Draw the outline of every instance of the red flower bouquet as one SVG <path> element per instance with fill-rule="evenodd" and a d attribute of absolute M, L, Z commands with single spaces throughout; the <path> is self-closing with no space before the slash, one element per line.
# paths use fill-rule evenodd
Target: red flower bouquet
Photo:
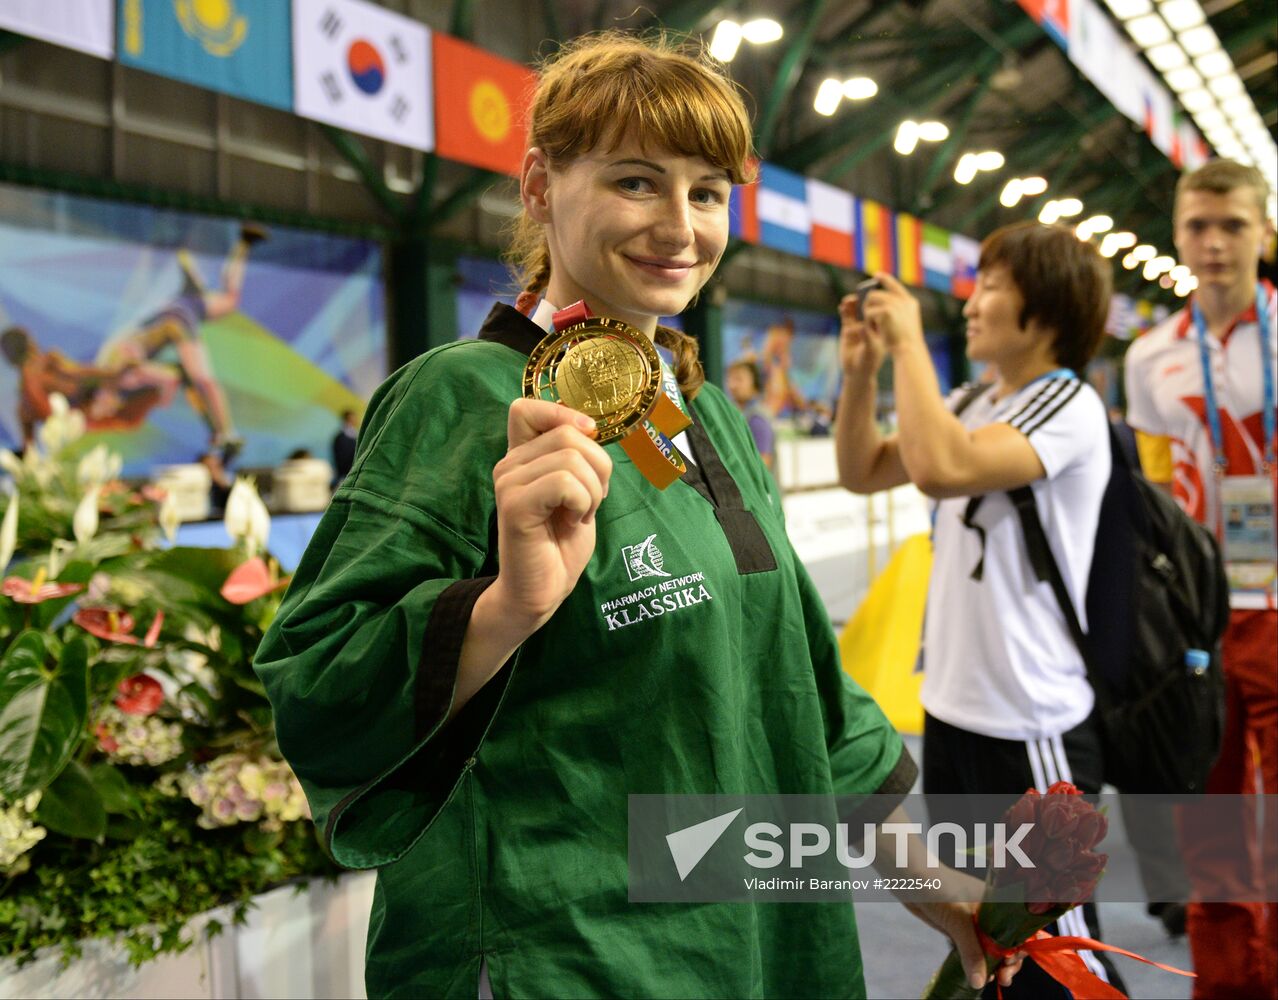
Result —
<path fill-rule="evenodd" d="M 1003 822 L 1011 835 L 1025 823 L 1032 827 L 1018 843 L 1033 867 L 1009 866 L 989 871 L 982 900 L 975 920 L 977 933 L 986 954 L 986 969 L 993 974 L 1004 957 L 1021 950 L 1034 956 L 1039 965 L 1079 997 L 1123 997 L 1118 990 L 1093 976 L 1076 953 L 1076 948 L 1111 951 L 1144 961 L 1140 956 L 1087 939 L 1070 937 L 1052 938 L 1043 928 L 1092 896 L 1107 863 L 1108 857 L 1092 850 L 1107 834 L 1107 819 L 1069 782 L 1056 782 L 1044 795 L 1030 788 L 1004 815 Z M 982 992 L 968 984 L 958 953 L 952 949 L 924 993 L 924 998 L 972 998 Z"/>

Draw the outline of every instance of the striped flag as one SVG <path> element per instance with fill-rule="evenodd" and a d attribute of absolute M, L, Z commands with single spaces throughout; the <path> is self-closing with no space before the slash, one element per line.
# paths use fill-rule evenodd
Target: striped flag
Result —
<path fill-rule="evenodd" d="M 811 258 L 847 268 L 853 267 L 853 246 L 855 227 L 855 199 L 849 192 L 812 178 L 807 178 L 807 201 L 811 217 Z"/>
<path fill-rule="evenodd" d="M 923 284 L 923 270 L 921 258 L 922 224 L 918 218 L 907 213 L 899 213 L 896 217 L 896 237 L 897 275 L 901 281 L 909 285 L 919 286 Z"/>
<path fill-rule="evenodd" d="M 951 237 L 948 231 L 938 226 L 924 222 L 921 251 L 921 262 L 923 270 L 923 284 L 928 288 L 949 293 L 952 287 L 952 276 Z"/>
<path fill-rule="evenodd" d="M 756 203 L 761 244 L 806 258 L 810 255 L 811 217 L 808 205 L 805 179 L 802 175 L 762 162 Z"/>
<path fill-rule="evenodd" d="M 757 207 L 758 182 L 748 184 L 736 185 L 732 188 L 729 205 L 729 232 L 731 236 L 752 244 L 758 244 L 760 240 L 760 228 Z"/>
<path fill-rule="evenodd" d="M 857 241 L 857 263 L 860 269 L 870 275 L 883 271 L 895 274 L 895 224 L 891 210 L 879 203 L 863 198 L 858 200 L 859 219 L 856 233 Z"/>
<path fill-rule="evenodd" d="M 956 233 L 950 233 L 950 248 L 952 264 L 951 292 L 957 297 L 965 299 L 970 297 L 974 290 L 980 254 L 980 245 L 978 241 Z"/>

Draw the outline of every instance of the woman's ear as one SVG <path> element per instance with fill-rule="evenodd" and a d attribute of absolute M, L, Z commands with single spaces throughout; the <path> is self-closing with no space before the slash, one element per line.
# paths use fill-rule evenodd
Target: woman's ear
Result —
<path fill-rule="evenodd" d="M 548 198 L 549 176 L 548 158 L 540 148 L 534 147 L 529 149 L 525 155 L 520 176 L 520 195 L 523 206 L 528 215 L 533 221 L 544 224 L 550 221 Z"/>

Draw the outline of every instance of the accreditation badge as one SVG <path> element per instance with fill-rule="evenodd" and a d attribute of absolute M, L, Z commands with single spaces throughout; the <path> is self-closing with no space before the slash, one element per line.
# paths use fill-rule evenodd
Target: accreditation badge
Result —
<path fill-rule="evenodd" d="M 523 376 L 523 396 L 562 403 L 595 418 L 600 445 L 617 440 L 642 474 L 659 489 L 665 489 L 687 470 L 671 439 L 692 422 L 663 392 L 663 369 L 652 341 L 641 331 L 621 321 L 603 317 L 591 317 L 549 333 L 530 354 Z"/>
<path fill-rule="evenodd" d="M 1231 592 L 1235 594 L 1245 593 L 1272 594 L 1278 581 L 1278 532 L 1275 521 L 1275 485 L 1272 476 L 1230 476 L 1220 479 L 1221 516 L 1224 559 Z"/>

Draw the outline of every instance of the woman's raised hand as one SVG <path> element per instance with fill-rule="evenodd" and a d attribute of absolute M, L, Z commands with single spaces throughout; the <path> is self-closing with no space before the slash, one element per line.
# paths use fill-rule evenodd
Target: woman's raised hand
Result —
<path fill-rule="evenodd" d="M 877 372 L 887 351 L 882 336 L 858 318 L 857 311 L 858 297 L 852 293 L 843 297 L 838 308 L 841 325 L 839 349 L 840 362 L 844 375 L 871 377 Z"/>
<path fill-rule="evenodd" d="M 613 461 L 594 439 L 597 432 L 594 419 L 566 406 L 541 400 L 520 399 L 513 402 L 508 414 L 508 452 L 493 469 L 498 522 L 499 574 L 492 588 L 509 620 L 528 635 L 544 624 L 571 592 L 594 551 L 596 535 L 595 515 L 607 492 Z"/>

